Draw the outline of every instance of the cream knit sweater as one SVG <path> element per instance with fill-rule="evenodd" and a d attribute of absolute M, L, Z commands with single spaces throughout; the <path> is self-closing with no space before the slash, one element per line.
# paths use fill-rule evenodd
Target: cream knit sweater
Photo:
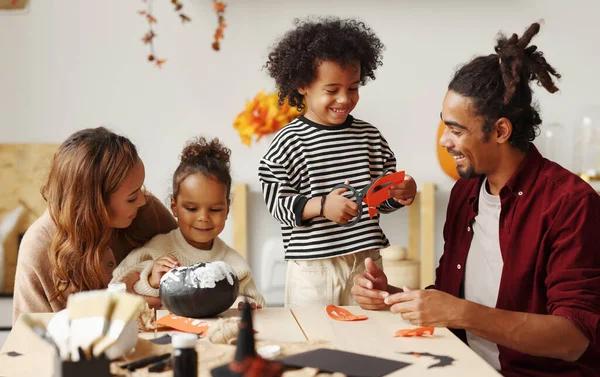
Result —
<path fill-rule="evenodd" d="M 212 250 L 201 250 L 189 245 L 178 228 L 168 233 L 155 236 L 146 245 L 134 250 L 122 261 L 114 272 L 112 282 L 120 281 L 131 272 L 136 271 L 140 273 L 140 279 L 134 286 L 134 290 L 141 295 L 159 297 L 159 290 L 150 286 L 149 281 L 154 261 L 163 255 L 170 254 L 176 257 L 183 267 L 203 262 L 222 261 L 230 265 L 237 275 L 239 282 L 239 295 L 249 298 L 249 301 L 265 306 L 264 298 L 258 291 L 255 285 L 250 268 L 242 256 L 226 244 L 218 237 L 214 238 Z"/>

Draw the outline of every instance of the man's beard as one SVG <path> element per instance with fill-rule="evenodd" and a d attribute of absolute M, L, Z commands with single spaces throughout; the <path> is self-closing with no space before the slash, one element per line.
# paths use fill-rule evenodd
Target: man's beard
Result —
<path fill-rule="evenodd" d="M 479 177 L 483 175 L 475 172 L 474 168 L 470 165 L 464 169 L 459 169 L 461 168 L 457 166 L 457 171 L 460 177 L 464 179 L 478 178 Z"/>

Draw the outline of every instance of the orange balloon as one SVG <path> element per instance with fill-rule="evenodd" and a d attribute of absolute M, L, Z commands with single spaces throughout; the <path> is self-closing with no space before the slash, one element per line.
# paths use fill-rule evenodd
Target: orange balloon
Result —
<path fill-rule="evenodd" d="M 455 180 L 459 179 L 459 175 L 457 171 L 457 167 L 456 163 L 453 158 L 448 152 L 446 148 L 440 146 L 439 141 L 446 127 L 442 120 L 441 120 L 438 128 L 436 144 L 437 148 L 437 154 L 439 163 L 441 168 L 447 175 Z"/>

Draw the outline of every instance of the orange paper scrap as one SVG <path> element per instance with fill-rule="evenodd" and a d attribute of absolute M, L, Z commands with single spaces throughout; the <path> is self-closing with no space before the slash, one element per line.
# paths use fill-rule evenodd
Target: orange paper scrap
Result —
<path fill-rule="evenodd" d="M 327 313 L 332 319 L 340 321 L 357 321 L 366 320 L 368 317 L 365 315 L 355 315 L 347 310 L 334 305 L 328 305 L 326 308 Z"/>
<path fill-rule="evenodd" d="M 404 181 L 405 175 L 405 171 L 399 171 L 394 173 L 385 175 L 377 179 L 368 190 L 362 201 L 367 204 L 370 218 L 372 218 L 377 214 L 379 205 L 392 197 L 389 191 L 386 187 L 400 184 Z"/>
<path fill-rule="evenodd" d="M 432 336 L 434 332 L 434 327 L 418 327 L 420 328 L 408 329 L 402 329 L 397 331 L 394 335 L 394 337 L 405 337 L 422 336 L 426 335 L 427 336 Z"/>
<path fill-rule="evenodd" d="M 179 316 L 169 313 L 169 314 L 159 319 L 156 323 L 160 325 L 166 326 L 171 328 L 185 332 L 198 334 L 202 336 L 206 336 L 210 323 L 203 320 Z"/>

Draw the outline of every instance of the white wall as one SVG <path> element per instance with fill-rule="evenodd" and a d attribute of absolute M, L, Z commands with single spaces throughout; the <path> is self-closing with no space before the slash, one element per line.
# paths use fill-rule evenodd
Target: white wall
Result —
<path fill-rule="evenodd" d="M 24 15 L 0 14 L 0 142 L 60 142 L 77 129 L 103 124 L 130 137 L 136 144 L 146 165 L 147 187 L 164 200 L 169 193 L 169 181 L 184 142 L 195 135 L 218 136 L 234 150 L 232 163 L 236 180 L 250 183 L 252 268 L 257 268 L 257 254 L 267 237 L 279 234 L 278 225 L 264 208 L 257 179 L 257 165 L 268 144 L 268 140 L 248 148 L 241 143 L 232 125 L 233 118 L 259 89 L 273 90 L 273 83 L 262 68 L 269 45 L 292 25 L 292 18 L 313 14 L 333 14 L 341 16 L 358 16 L 374 28 L 387 46 L 383 66 L 377 73 L 377 79 L 361 89 L 361 100 L 353 114 L 378 126 L 390 142 L 398 157 L 398 167 L 412 174 L 418 182 L 434 182 L 440 185 L 437 226 L 441 234 L 448 192 L 453 183 L 438 167 L 435 151 L 435 140 L 441 102 L 448 82 L 456 67 L 476 54 L 492 53 L 497 30 L 520 33 L 532 22 L 545 18 L 541 33 L 535 40 L 548 59 L 565 77 L 560 83 L 561 92 L 551 96 L 542 90 L 537 90 L 544 121 L 572 125 L 583 105 L 600 104 L 597 86 L 600 82 L 600 25 L 596 19 L 600 11 L 600 2 L 596 0 L 397 0 L 337 0 L 232 0 L 227 2 L 225 39 L 220 52 L 214 52 L 210 47 L 216 21 L 210 0 L 182 0 L 193 22 L 182 27 L 168 0 L 156 0 L 155 13 L 158 19 L 156 44 L 157 54 L 169 60 L 161 71 L 145 61 L 147 49 L 140 41 L 147 24 L 136 12 L 144 7 L 142 0 L 31 0 L 30 10 Z M 384 219 L 384 226 L 394 244 L 406 244 L 405 223 L 406 210 Z M 231 240 L 231 231 L 228 227 L 223 238 Z M 439 236 L 436 247 L 439 255 L 442 245 Z"/>

